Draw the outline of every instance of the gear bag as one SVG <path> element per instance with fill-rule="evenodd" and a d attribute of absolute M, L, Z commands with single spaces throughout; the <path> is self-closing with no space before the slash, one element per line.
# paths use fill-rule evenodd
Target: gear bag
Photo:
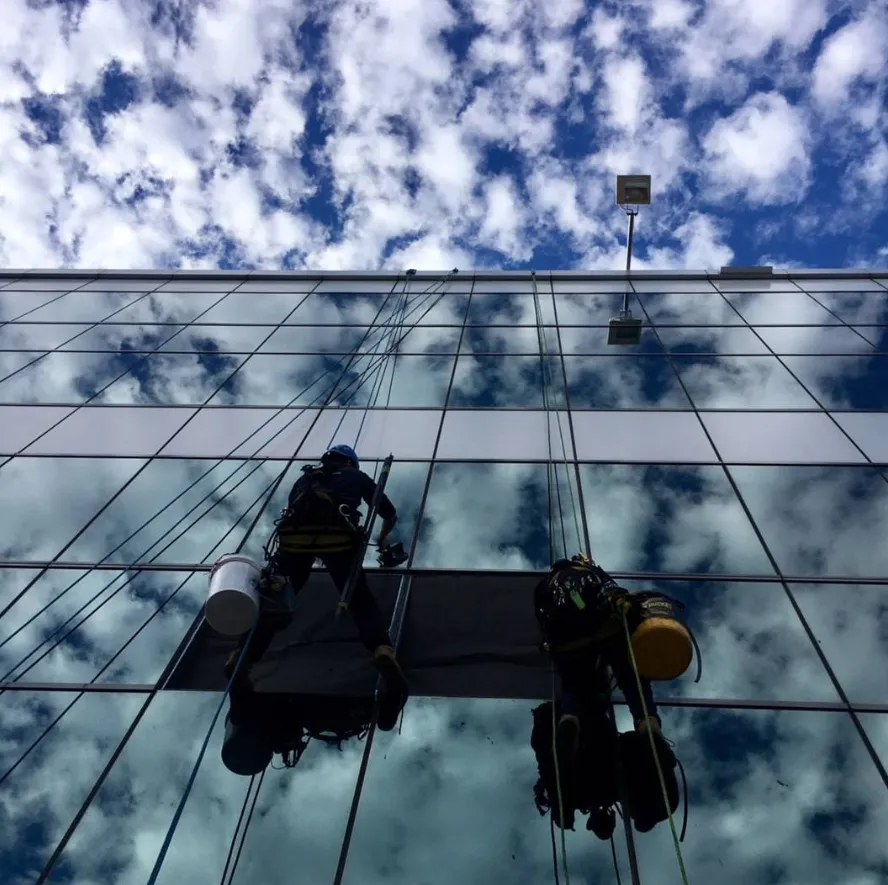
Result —
<path fill-rule="evenodd" d="M 661 735 L 654 738 L 669 802 L 669 812 L 665 806 L 663 792 L 650 744 L 650 738 L 635 731 L 620 733 L 620 753 L 628 804 L 637 831 L 643 833 L 650 831 L 657 824 L 667 820 L 670 813 L 674 814 L 679 804 L 679 791 L 675 770 L 677 763 L 676 757 Z"/>
<path fill-rule="evenodd" d="M 327 486 L 328 468 L 308 465 L 302 468 L 303 474 L 311 480 L 291 498 L 276 527 L 279 552 L 285 554 L 312 553 L 317 555 L 350 551 L 355 547 L 359 539 L 359 532 L 342 509 L 345 505 L 335 499 Z"/>
<path fill-rule="evenodd" d="M 632 647 L 640 676 L 649 680 L 667 681 L 677 678 L 687 671 L 693 657 L 694 646 L 691 634 L 687 628 L 679 619 L 680 610 L 685 607 L 680 603 L 661 594 L 646 592 L 633 595 L 629 621 Z"/>

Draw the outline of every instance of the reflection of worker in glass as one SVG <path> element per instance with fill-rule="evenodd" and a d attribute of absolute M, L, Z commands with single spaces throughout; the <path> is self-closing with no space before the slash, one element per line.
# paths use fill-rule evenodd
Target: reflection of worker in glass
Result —
<path fill-rule="evenodd" d="M 610 668 L 633 716 L 636 732 L 645 736 L 649 726 L 661 758 L 672 767 L 675 763 L 674 756 L 661 731 L 661 723 L 653 696 L 650 678 L 672 679 L 684 672 L 691 661 L 692 645 L 686 628 L 668 615 L 672 610 L 665 597 L 650 593 L 631 595 L 589 558 L 581 554 L 554 563 L 548 576 L 537 584 L 534 601 L 536 616 L 561 681 L 556 738 L 559 766 L 564 775 L 562 781 L 568 793 L 576 779 L 577 754 L 581 744 L 581 722 L 600 707 L 602 691 L 607 692 L 607 685 L 600 678 L 602 665 Z M 630 630 L 639 676 L 637 681 L 626 641 L 626 627 Z"/>
<path fill-rule="evenodd" d="M 356 557 L 360 557 L 363 547 L 359 527 L 361 502 L 371 505 L 377 488 L 374 479 L 360 470 L 357 454 L 348 445 L 335 445 L 326 452 L 319 467 L 306 466 L 290 492 L 287 509 L 277 528 L 278 548 L 270 563 L 270 571 L 275 575 L 285 576 L 295 594 L 308 582 L 315 559 L 320 558 L 340 592 L 344 590 Z M 383 678 L 386 690 L 381 700 L 378 725 L 383 731 L 393 728 L 407 695 L 407 684 L 394 653 L 391 639 L 381 611 L 368 585 L 363 566 L 358 562 L 349 608 L 363 643 L 374 656 L 374 662 Z M 249 666 L 263 656 L 276 633 L 290 624 L 291 616 L 276 606 L 277 611 L 262 611 L 241 671 L 246 677 Z M 378 502 L 378 512 L 383 520 L 379 540 L 380 551 L 387 551 L 387 539 L 397 521 L 395 506 L 383 493 Z M 226 663 L 226 673 L 230 678 L 241 650 L 248 639 L 245 635 Z M 264 582 L 263 594 L 280 594 L 286 582 L 272 579 Z"/>

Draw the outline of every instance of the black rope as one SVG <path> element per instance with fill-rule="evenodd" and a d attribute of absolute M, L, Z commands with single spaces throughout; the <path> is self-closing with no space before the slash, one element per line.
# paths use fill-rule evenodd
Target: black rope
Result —
<path fill-rule="evenodd" d="M 257 775 L 253 774 L 249 781 L 235 829 L 231 838 L 228 852 L 220 881 L 220 885 L 224 885 L 234 853 L 235 848 L 243 821 L 246 814 L 250 799 Z"/>
<path fill-rule="evenodd" d="M 259 780 L 253 799 L 244 829 L 231 870 L 228 885 L 233 883 L 235 875 L 242 853 L 245 843 L 247 834 L 249 830 L 262 786 L 266 772 L 265 768 L 261 774 Z"/>
<path fill-rule="evenodd" d="M 610 838 L 610 843 L 612 851 L 612 856 L 617 885 L 621 885 L 621 878 L 615 845 L 615 840 L 612 834 Z"/>

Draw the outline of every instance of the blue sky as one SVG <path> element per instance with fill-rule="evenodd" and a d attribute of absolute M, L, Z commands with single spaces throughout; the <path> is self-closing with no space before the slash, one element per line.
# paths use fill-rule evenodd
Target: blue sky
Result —
<path fill-rule="evenodd" d="M 118 0 L 31 3 L 9 0 L 1 45 L 3 149 L 0 262 L 3 266 L 342 268 L 559 267 L 620 268 L 626 223 L 612 199 L 618 173 L 650 172 L 655 202 L 639 219 L 635 266 L 712 268 L 729 263 L 804 267 L 885 266 L 888 257 L 886 79 L 883 48 L 888 42 L 888 13 L 880 0 L 749 0 L 639 0 L 617 3 L 406 0 L 365 4 L 268 2 L 123 3 Z"/>

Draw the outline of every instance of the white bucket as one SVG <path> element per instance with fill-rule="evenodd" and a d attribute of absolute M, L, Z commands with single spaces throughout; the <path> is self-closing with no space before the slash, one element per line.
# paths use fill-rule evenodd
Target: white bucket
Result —
<path fill-rule="evenodd" d="M 217 632 L 225 636 L 239 636 L 250 630 L 256 622 L 259 614 L 259 600 L 258 585 L 261 574 L 261 567 L 250 558 L 228 553 L 218 559 L 210 573 L 208 595 L 205 607 L 205 616 L 211 627 Z"/>

